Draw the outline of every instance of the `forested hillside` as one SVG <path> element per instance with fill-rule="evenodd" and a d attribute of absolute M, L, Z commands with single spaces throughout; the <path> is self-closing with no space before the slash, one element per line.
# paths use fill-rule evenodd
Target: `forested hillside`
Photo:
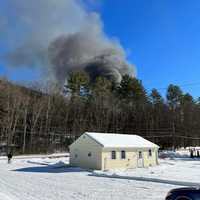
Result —
<path fill-rule="evenodd" d="M 179 86 L 169 85 L 166 96 L 162 97 L 158 91 L 154 89 L 148 94 L 140 81 L 127 75 L 123 76 L 122 80 L 120 84 L 115 84 L 104 78 L 100 77 L 91 83 L 86 73 L 79 71 L 71 74 L 68 78 L 68 82 L 63 91 L 55 84 L 47 84 L 44 88 L 35 87 L 32 89 L 16 86 L 4 80 L 0 80 L 0 144 L 16 145 L 18 153 L 28 153 L 49 152 L 57 150 L 66 150 L 69 144 L 76 138 L 86 131 L 107 132 L 130 134 L 138 134 L 158 144 L 163 148 L 173 148 L 183 146 L 200 145 L 200 103 L 198 99 L 194 99 L 191 95 L 182 91 Z"/>

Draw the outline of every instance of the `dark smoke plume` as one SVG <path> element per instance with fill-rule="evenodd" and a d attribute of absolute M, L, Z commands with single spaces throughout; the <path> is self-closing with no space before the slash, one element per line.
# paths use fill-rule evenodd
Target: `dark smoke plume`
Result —
<path fill-rule="evenodd" d="M 93 82 L 98 76 L 102 76 L 117 82 L 120 82 L 122 75 L 127 74 L 133 75 L 133 69 L 131 65 L 126 62 L 124 53 L 121 47 L 116 43 L 108 41 L 101 37 L 101 33 L 100 35 L 94 33 L 80 32 L 75 34 L 67 36 L 61 37 L 56 40 L 50 45 L 49 52 L 49 57 L 50 61 L 53 65 L 53 69 L 57 78 L 60 80 L 64 80 L 69 72 L 76 70 L 85 70 L 89 75 Z"/>
<path fill-rule="evenodd" d="M 2 57 L 9 67 L 40 67 L 42 71 L 48 79 L 54 79 L 63 85 L 70 71 L 77 70 L 85 70 L 88 74 L 93 82 L 97 76 L 102 76 L 120 83 L 121 75 L 128 74 L 134 77 L 134 67 L 127 62 L 125 52 L 121 46 L 116 40 L 108 38 L 103 32 L 102 23 L 98 14 L 93 12 L 88 12 L 82 0 L 11 0 L 7 0 L 3 8 L 0 8 L 0 30 L 4 30 L 0 35 L 0 42 L 6 41 L 7 52 Z"/>

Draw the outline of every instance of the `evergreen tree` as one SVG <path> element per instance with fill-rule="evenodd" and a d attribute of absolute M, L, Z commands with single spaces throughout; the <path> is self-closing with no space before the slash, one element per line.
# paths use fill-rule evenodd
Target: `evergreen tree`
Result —
<path fill-rule="evenodd" d="M 89 81 L 90 83 L 89 77 L 86 72 L 80 71 L 75 71 L 77 72 L 72 72 L 69 76 L 67 81 L 67 85 L 65 87 L 67 91 L 68 92 L 72 94 L 72 96 L 84 96 L 88 94 L 89 90 Z"/>
<path fill-rule="evenodd" d="M 180 106 L 183 93 L 182 92 L 182 91 L 179 86 L 173 85 L 172 84 L 170 85 L 169 86 L 167 90 L 167 100 L 169 105 L 172 110 L 174 110 L 179 106 Z"/>
<path fill-rule="evenodd" d="M 150 102 L 154 105 L 159 105 L 164 103 L 164 100 L 160 93 L 155 89 L 152 89 L 150 96 Z"/>
<path fill-rule="evenodd" d="M 118 88 L 118 93 L 121 99 L 133 100 L 133 101 L 142 103 L 143 102 L 147 101 L 147 97 L 146 92 L 142 84 L 142 82 L 135 78 L 131 77 L 128 75 L 124 75 L 122 78 L 122 80 Z"/>

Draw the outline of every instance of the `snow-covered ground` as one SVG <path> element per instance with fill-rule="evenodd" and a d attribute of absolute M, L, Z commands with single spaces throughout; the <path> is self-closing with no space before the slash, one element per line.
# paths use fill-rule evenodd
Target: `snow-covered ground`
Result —
<path fill-rule="evenodd" d="M 8 165 L 4 159 L 0 159 L 0 200 L 69 200 L 73 199 L 82 200 L 122 200 L 163 200 L 169 190 L 177 187 L 190 185 L 190 183 L 196 184 L 200 183 L 200 160 L 192 160 L 186 157 L 178 158 L 172 158 L 160 159 L 160 165 L 146 169 L 140 169 L 121 171 L 115 171 L 103 172 L 97 171 L 93 172 L 84 170 L 79 168 L 70 168 L 68 165 L 68 157 L 61 157 L 54 156 L 46 156 L 41 158 L 37 156 L 22 157 L 17 159 L 13 159 L 12 163 Z"/>

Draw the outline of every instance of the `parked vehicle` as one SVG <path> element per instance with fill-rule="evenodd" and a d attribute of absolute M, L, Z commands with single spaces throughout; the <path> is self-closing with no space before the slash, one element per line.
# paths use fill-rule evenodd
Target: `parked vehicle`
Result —
<path fill-rule="evenodd" d="M 166 195 L 166 200 L 200 200 L 200 187 L 188 187 L 186 188 L 180 188 L 174 189 L 168 192 L 167 197 Z"/>

